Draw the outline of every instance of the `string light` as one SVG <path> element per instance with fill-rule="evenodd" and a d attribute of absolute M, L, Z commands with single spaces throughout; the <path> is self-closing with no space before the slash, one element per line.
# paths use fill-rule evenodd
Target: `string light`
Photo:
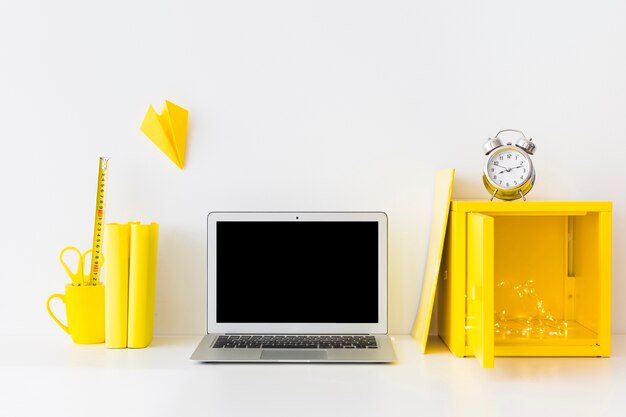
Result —
<path fill-rule="evenodd" d="M 521 284 L 511 285 L 505 281 L 501 281 L 496 286 L 500 292 L 504 291 L 513 292 L 527 308 L 529 315 L 525 317 L 513 316 L 508 313 L 505 309 L 495 313 L 494 322 L 495 334 L 500 336 L 509 337 L 566 337 L 568 333 L 568 326 L 566 321 L 557 318 L 548 310 L 544 304 L 544 300 L 538 296 L 533 280 L 529 280 Z"/>

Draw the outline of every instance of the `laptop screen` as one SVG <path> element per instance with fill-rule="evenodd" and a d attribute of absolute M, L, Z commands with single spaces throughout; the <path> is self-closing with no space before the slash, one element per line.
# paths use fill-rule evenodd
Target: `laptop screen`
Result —
<path fill-rule="evenodd" d="M 217 221 L 215 227 L 215 264 L 216 272 L 215 303 L 216 323 L 377 323 L 379 319 L 379 230 L 377 221 Z"/>

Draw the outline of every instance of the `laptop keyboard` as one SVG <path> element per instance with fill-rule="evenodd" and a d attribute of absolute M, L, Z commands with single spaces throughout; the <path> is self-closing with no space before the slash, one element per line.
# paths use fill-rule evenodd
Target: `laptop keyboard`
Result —
<path fill-rule="evenodd" d="M 212 348 L 248 348 L 279 349 L 374 349 L 378 348 L 376 341 L 375 336 L 363 335 L 348 336 L 334 335 L 224 335 L 218 337 Z"/>

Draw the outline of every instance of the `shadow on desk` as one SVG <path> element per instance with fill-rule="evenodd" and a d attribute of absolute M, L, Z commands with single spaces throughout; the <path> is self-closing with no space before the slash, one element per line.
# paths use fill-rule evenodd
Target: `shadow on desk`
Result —
<path fill-rule="evenodd" d="M 596 381 L 609 381 L 615 378 L 617 370 L 626 369 L 626 339 L 622 337 L 614 337 L 612 357 L 608 358 L 592 357 L 496 357 L 494 369 L 483 369 L 474 357 L 455 357 L 438 336 L 430 336 L 424 358 L 428 362 L 432 362 L 427 358 L 441 358 L 441 355 L 448 355 L 450 359 L 445 361 L 451 368 L 451 373 L 460 372 L 455 376 L 461 379 L 465 372 L 471 372 L 476 378 L 478 374 L 487 380 L 500 381 L 546 381 L 563 379 L 567 380 Z"/>
<path fill-rule="evenodd" d="M 167 347 L 177 347 L 175 346 L 184 347 L 189 347 L 189 341 L 192 337 L 192 336 L 175 337 L 161 336 L 163 337 L 155 336 L 151 344 L 146 349 L 152 348 Z M 197 337 L 197 344 L 199 343 L 203 336 L 193 336 L 193 337 Z"/>
<path fill-rule="evenodd" d="M 429 336 L 426 348 L 425 355 L 432 355 L 451 354 L 449 350 L 443 342 L 438 336 L 434 335 Z"/>

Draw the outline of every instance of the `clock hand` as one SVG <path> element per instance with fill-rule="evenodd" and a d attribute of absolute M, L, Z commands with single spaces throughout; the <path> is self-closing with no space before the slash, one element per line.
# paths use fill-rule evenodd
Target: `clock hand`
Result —
<path fill-rule="evenodd" d="M 503 168 L 503 171 L 501 171 L 497 174 L 501 174 L 505 172 L 511 172 L 511 170 L 524 167 L 521 165 L 519 166 L 508 168 L 501 166 L 499 167 Z"/>

